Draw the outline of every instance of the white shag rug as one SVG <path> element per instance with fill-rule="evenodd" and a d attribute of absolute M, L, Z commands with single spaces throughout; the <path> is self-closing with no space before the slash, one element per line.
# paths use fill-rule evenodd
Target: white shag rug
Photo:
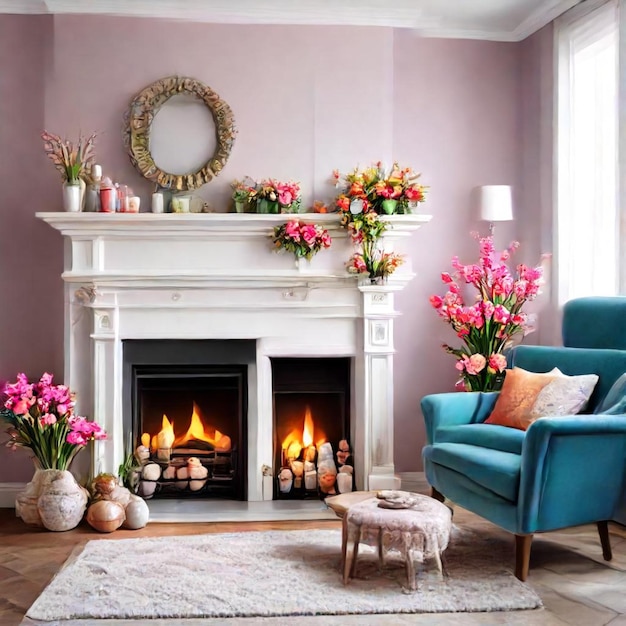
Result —
<path fill-rule="evenodd" d="M 258 531 L 155 538 L 89 541 L 80 553 L 72 555 L 27 612 L 27 617 L 36 620 L 228 617 L 498 611 L 539 608 L 542 602 L 531 587 L 515 578 L 508 568 L 512 565 L 511 544 L 503 545 L 470 530 L 454 527 L 450 545 L 444 556 L 449 577 L 442 580 L 433 561 L 418 569 L 418 591 L 407 593 L 405 565 L 391 553 L 382 572 L 378 568 L 377 556 L 372 548 L 360 546 L 356 577 L 345 587 L 340 576 L 341 530 Z"/>

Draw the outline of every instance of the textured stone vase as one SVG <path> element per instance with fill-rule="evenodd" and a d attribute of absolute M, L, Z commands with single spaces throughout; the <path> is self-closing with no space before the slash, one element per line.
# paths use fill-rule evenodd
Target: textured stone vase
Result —
<path fill-rule="evenodd" d="M 37 509 L 43 526 L 49 530 L 56 531 L 65 531 L 75 528 L 83 518 L 88 500 L 88 493 L 86 489 L 79 485 L 71 472 L 66 470 L 38 470 L 39 476 L 40 493 L 37 503 Z"/>
<path fill-rule="evenodd" d="M 17 494 L 15 505 L 16 515 L 22 519 L 26 524 L 38 526 L 43 526 L 37 507 L 37 503 L 41 492 L 41 482 L 43 478 L 42 470 L 36 469 L 32 479 L 27 485 L 25 489 Z"/>

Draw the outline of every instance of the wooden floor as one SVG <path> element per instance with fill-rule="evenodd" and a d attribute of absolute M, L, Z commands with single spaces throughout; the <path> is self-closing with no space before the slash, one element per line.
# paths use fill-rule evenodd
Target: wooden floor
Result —
<path fill-rule="evenodd" d="M 594 525 L 536 536 L 532 548 L 529 582 L 542 598 L 545 608 L 534 611 L 521 611 L 505 613 L 486 613 L 349 616 L 288 618 L 291 626 L 367 626 L 415 624 L 445 626 L 506 624 L 513 626 L 556 625 L 591 626 L 626 626 L 626 527 L 610 524 L 614 558 L 610 565 L 602 560 L 600 544 Z M 98 534 L 85 524 L 69 532 L 55 533 L 27 526 L 15 516 L 13 509 L 0 509 L 0 626 L 11 626 L 33 623 L 23 617 L 25 612 L 76 547 L 94 539 L 114 540 L 132 537 L 180 535 L 277 529 L 340 528 L 339 520 L 283 522 L 209 523 L 151 523 L 144 529 L 136 531 L 119 530 L 109 535 Z M 455 525 L 469 524 L 497 537 L 505 532 L 463 509 L 455 509 Z M 233 626 L 243 624 L 285 625 L 285 618 L 253 618 L 246 620 L 236 619 L 229 620 L 195 620 L 194 624 L 203 623 Z M 511 562 L 502 565 L 513 570 L 513 538 L 507 535 L 511 542 Z M 146 621 L 123 621 L 134 626 Z"/>

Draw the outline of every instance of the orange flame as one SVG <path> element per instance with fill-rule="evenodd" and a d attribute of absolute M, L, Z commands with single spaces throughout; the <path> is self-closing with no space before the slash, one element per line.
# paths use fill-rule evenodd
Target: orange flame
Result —
<path fill-rule="evenodd" d="M 204 441 L 213 445 L 215 444 L 215 440 L 208 435 L 206 431 L 200 415 L 200 411 L 195 402 L 193 404 L 193 410 L 189 427 L 185 435 L 176 439 L 174 445 L 178 447 L 183 446 L 193 440 Z"/>
<path fill-rule="evenodd" d="M 203 441 L 217 447 L 221 444 L 223 449 L 230 449 L 230 438 L 216 429 L 213 436 L 209 435 L 209 431 L 204 425 L 199 408 L 194 401 L 189 426 L 187 432 L 182 436 L 176 437 L 174 430 L 174 423 L 170 421 L 164 413 L 163 417 L 161 429 L 157 435 L 152 436 L 151 441 L 151 447 L 154 452 L 159 448 L 168 448 L 183 447 L 193 441 Z"/>
<path fill-rule="evenodd" d="M 315 430 L 314 423 L 310 407 L 306 405 L 303 427 L 301 431 L 296 428 L 292 430 L 286 435 L 281 444 L 283 452 L 283 457 L 287 459 L 298 459 L 303 448 L 306 449 L 313 445 L 315 434 Z M 322 433 L 318 441 L 315 442 L 315 447 L 318 447 L 327 440 Z"/>

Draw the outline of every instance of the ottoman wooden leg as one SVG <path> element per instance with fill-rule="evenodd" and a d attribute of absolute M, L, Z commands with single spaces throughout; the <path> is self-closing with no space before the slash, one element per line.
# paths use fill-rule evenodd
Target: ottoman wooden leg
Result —
<path fill-rule="evenodd" d="M 348 584 L 350 578 L 354 576 L 358 554 L 358 549 L 360 538 L 360 528 L 350 528 L 347 522 L 344 521 L 344 529 L 342 534 L 343 544 L 343 556 L 342 560 L 343 570 L 343 585 Z"/>
<path fill-rule="evenodd" d="M 411 590 L 417 590 L 416 574 L 412 551 L 407 549 L 406 553 L 406 557 L 405 561 L 406 565 L 407 578 L 408 588 Z"/>

